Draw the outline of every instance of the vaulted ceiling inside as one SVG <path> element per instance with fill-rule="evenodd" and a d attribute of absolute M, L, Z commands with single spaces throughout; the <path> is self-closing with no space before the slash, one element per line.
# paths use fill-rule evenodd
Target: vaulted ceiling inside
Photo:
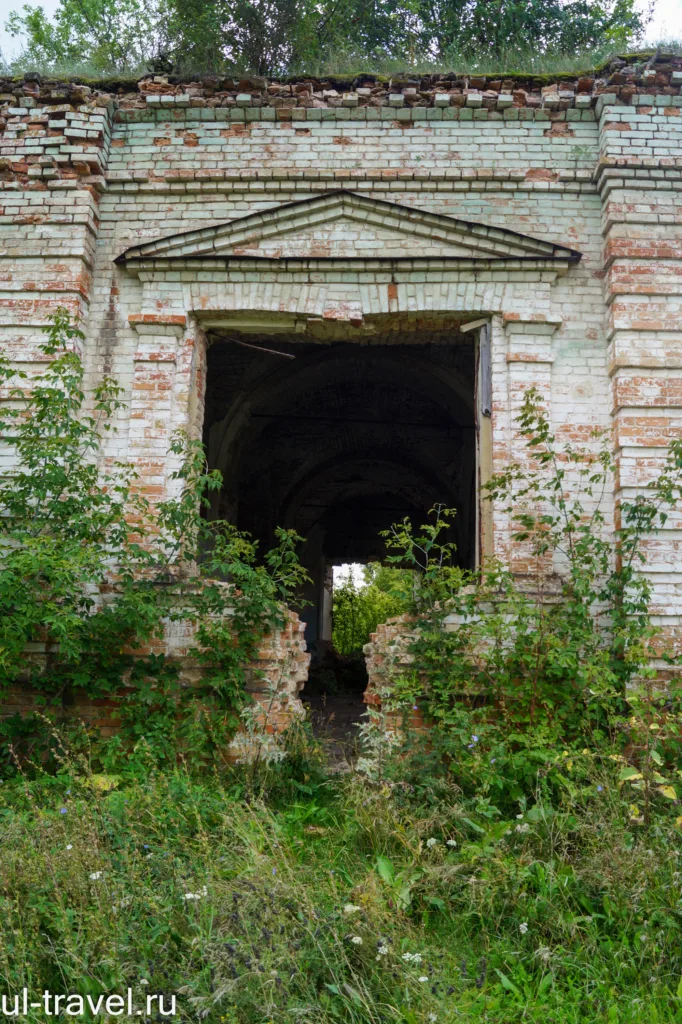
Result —
<path fill-rule="evenodd" d="M 304 560 L 317 578 L 325 565 L 381 559 L 386 551 L 378 533 L 407 515 L 419 524 L 436 502 L 458 508 L 454 533 L 462 565 L 471 566 L 474 560 L 475 500 L 474 346 L 472 336 L 455 332 L 395 332 L 360 342 L 301 341 L 291 336 L 215 335 L 208 355 L 205 434 L 211 467 L 221 469 L 225 487 L 213 510 L 269 545 L 277 525 L 293 528 L 307 539 Z"/>

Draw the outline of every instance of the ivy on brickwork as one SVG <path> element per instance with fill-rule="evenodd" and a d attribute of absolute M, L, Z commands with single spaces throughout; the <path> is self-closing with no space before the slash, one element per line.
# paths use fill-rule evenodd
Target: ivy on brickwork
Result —
<path fill-rule="evenodd" d="M 427 759 L 433 772 L 451 772 L 462 790 L 502 807 L 530 798 L 539 786 L 551 802 L 553 790 L 576 778 L 587 755 L 609 757 L 621 764 L 621 781 L 633 788 L 631 812 L 648 820 L 653 799 L 677 800 L 674 778 L 679 772 L 678 738 L 682 723 L 682 693 L 675 673 L 663 688 L 659 669 L 675 660 L 657 648 L 658 633 L 649 610 L 650 585 L 644 572 L 646 544 L 682 496 L 682 441 L 672 443 L 665 465 L 649 490 L 621 504 L 619 529 L 614 534 L 601 508 L 615 467 L 606 435 L 595 436 L 592 450 L 557 443 L 536 392 L 528 390 L 517 423 L 526 444 L 527 460 L 495 475 L 487 486 L 488 497 L 509 515 L 515 549 L 510 566 L 490 561 L 478 573 L 464 572 L 454 565 L 454 546 L 442 538 L 455 512 L 437 507 L 428 523 L 417 531 L 407 519 L 384 534 L 394 564 L 414 569 L 409 617 L 393 633 L 382 669 L 384 686 L 373 697 L 382 710 L 375 713 L 374 729 L 418 712 L 434 723 L 417 765 Z M 521 568 L 523 585 L 513 573 Z"/>
<path fill-rule="evenodd" d="M 38 685 L 43 712 L 72 702 L 75 691 L 95 699 L 117 694 L 126 685 L 121 703 L 121 747 L 144 736 L 160 757 L 174 758 L 179 749 L 205 755 L 233 732 L 245 700 L 248 668 L 266 634 L 283 625 L 283 605 L 307 577 L 296 556 L 297 537 L 292 531 L 278 530 L 278 545 L 259 558 L 255 541 L 225 521 L 208 522 L 202 513 L 207 493 L 222 486 L 219 472 L 207 472 L 203 447 L 179 432 L 172 440 L 178 496 L 152 505 L 128 463 L 102 460 L 102 441 L 121 405 L 121 388 L 108 377 L 95 388 L 91 413 L 87 413 L 79 346 L 85 337 L 62 309 L 53 316 L 41 352 L 48 366 L 33 379 L 0 360 L 0 380 L 9 400 L 2 407 L 0 435 L 10 438 L 15 462 L 0 480 L 0 701 L 12 685 L 22 681 Z M 171 623 L 183 623 L 194 637 L 188 656 L 201 669 L 199 686 L 180 686 L 177 666 L 153 650 Z M 6 740 L 36 733 L 37 719 L 5 721 L 0 730 Z"/>

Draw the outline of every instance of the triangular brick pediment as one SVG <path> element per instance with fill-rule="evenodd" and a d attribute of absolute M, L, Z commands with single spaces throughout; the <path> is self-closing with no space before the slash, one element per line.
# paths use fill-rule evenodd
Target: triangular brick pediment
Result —
<path fill-rule="evenodd" d="M 372 258 L 407 258 L 432 257 L 474 260 L 547 260 L 568 263 L 580 260 L 579 252 L 512 231 L 430 212 L 341 190 L 297 202 L 285 204 L 214 226 L 167 236 L 129 248 L 115 262 L 125 265 L 149 260 L 259 257 L 267 259 Z"/>

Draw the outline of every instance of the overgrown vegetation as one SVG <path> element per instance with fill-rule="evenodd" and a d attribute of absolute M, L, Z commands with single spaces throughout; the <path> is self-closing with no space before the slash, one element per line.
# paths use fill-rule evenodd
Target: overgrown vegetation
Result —
<path fill-rule="evenodd" d="M 24 49 L 14 66 L 18 70 L 33 68 L 75 73 L 114 74 L 141 72 L 148 63 L 185 74 L 195 72 L 282 74 L 439 69 L 467 72 L 484 70 L 492 60 L 496 71 L 528 71 L 590 69 L 641 40 L 649 15 L 643 14 L 633 0 L 518 0 L 390 0 L 360 0 L 311 2 L 307 0 L 161 0 L 61 0 L 53 20 L 39 7 L 26 6 L 10 15 L 8 31 L 26 38 Z M 562 66 L 568 56 L 571 68 Z"/>
<path fill-rule="evenodd" d="M 552 802 L 532 789 L 509 811 L 496 814 L 484 793 L 461 792 L 458 771 L 432 778 L 424 764 L 420 777 L 373 784 L 356 776 L 325 778 L 308 752 L 292 751 L 293 760 L 260 772 L 260 800 L 240 768 L 218 777 L 141 765 L 121 778 L 91 776 L 85 763 L 65 759 L 57 775 L 15 779 L 0 786 L 0 989 L 5 993 L 77 992 L 92 997 L 133 988 L 136 1007 L 151 993 L 176 994 L 179 1019 L 246 1024 L 298 1022 L 370 1024 L 425 1024 L 460 1021 L 648 1024 L 681 1020 L 680 832 L 672 817 L 662 816 L 649 827 L 632 820 L 609 763 L 584 755 L 579 772 L 564 764 Z"/>
<path fill-rule="evenodd" d="M 145 665 L 148 705 L 131 715 L 136 727 L 107 747 L 48 725 L 52 758 L 10 756 L 0 788 L 0 994 L 43 993 L 74 993 L 92 999 L 132 989 L 136 1007 L 152 992 L 177 997 L 179 1019 L 238 1024 L 430 1024 L 459 1021 L 645 1024 L 682 1021 L 680 706 L 675 682 L 661 685 L 650 662 L 664 643 L 650 620 L 645 545 L 681 498 L 682 443 L 675 443 L 653 487 L 622 506 L 617 533 L 604 510 L 613 468 L 608 439 L 595 437 L 588 451 L 557 443 L 536 394 L 530 391 L 518 425 L 527 443 L 527 459 L 491 480 L 488 492 L 514 523 L 516 561 L 466 574 L 454 564 L 454 548 L 442 537 L 453 513 L 439 507 L 421 529 L 406 521 L 389 530 L 390 568 L 370 567 L 367 587 L 409 609 L 407 644 L 389 661 L 381 708 L 363 726 L 364 755 L 346 776 L 331 772 L 304 723 L 291 729 L 274 757 L 235 767 L 207 757 L 207 744 L 178 743 L 186 717 L 177 715 L 177 694 L 159 688 L 159 665 Z M 204 643 L 213 703 L 205 717 L 212 726 L 241 691 L 252 630 L 260 631 L 301 576 L 289 534 L 261 565 L 250 541 L 225 524 L 208 527 L 199 514 L 201 494 L 218 480 L 205 472 L 201 450 L 178 440 L 177 495 L 155 517 L 129 466 L 108 465 L 106 479 L 94 469 L 104 427 L 112 423 L 119 392 L 106 380 L 95 396 L 95 416 L 86 416 L 76 330 L 60 315 L 44 348 L 49 367 L 19 392 L 2 429 L 13 432 L 19 467 L 0 489 L 4 528 L 0 582 L 4 682 L 17 678 L 24 643 L 42 633 L 51 656 L 41 681 L 48 695 L 66 686 L 110 686 L 129 660 L 120 647 L 156 633 L 164 616 L 216 613 Z M 417 706 L 434 724 L 426 737 L 386 730 Z M 235 616 L 235 593 L 210 579 L 208 569 L 238 582 L 245 608 Z M 96 598 L 105 583 L 113 597 L 107 605 Z M 510 571 L 524 568 L 523 587 Z"/>
<path fill-rule="evenodd" d="M 15 464 L 0 479 L 0 701 L 18 679 L 39 685 L 44 710 L 59 711 L 78 691 L 93 699 L 118 693 L 125 682 L 131 690 L 119 699 L 122 721 L 121 748 L 143 735 L 156 743 L 155 752 L 172 761 L 180 750 L 207 757 L 221 749 L 236 726 L 246 699 L 245 682 L 250 663 L 264 635 L 282 624 L 282 606 L 307 577 L 296 556 L 297 536 L 278 530 L 278 546 L 259 558 L 254 541 L 225 521 L 209 521 L 200 514 L 208 492 L 221 487 L 220 473 L 207 472 L 202 446 L 178 432 L 170 445 L 176 467 L 171 476 L 178 496 L 151 503 L 131 464 L 106 459 L 102 473 L 102 439 L 112 428 L 122 389 L 107 377 L 94 390 L 91 414 L 85 408 L 82 361 L 77 350 L 84 337 L 63 310 L 54 316 L 41 350 L 48 366 L 31 381 L 0 358 L 0 383 L 9 389 L 0 420 L 0 435 L 11 438 Z M 135 658 L 132 654 L 161 640 L 168 622 L 183 622 L 195 629 L 195 643 L 190 653 L 202 670 L 200 686 L 181 687 L 176 665 L 157 653 Z M 50 741 L 39 714 L 28 720 L 16 717 L 0 725 L 0 735 L 10 742 L 29 736 L 32 746 Z"/>
<path fill-rule="evenodd" d="M 643 572 L 646 543 L 680 500 L 682 485 L 682 441 L 672 442 L 667 461 L 649 490 L 620 505 L 618 530 L 605 517 L 604 504 L 615 469 L 607 436 L 594 435 L 592 450 L 557 444 L 536 392 L 528 390 L 517 424 L 526 441 L 527 461 L 511 465 L 487 484 L 488 495 L 511 517 L 516 566 L 489 561 L 479 573 L 465 572 L 455 566 L 453 545 L 440 540 L 453 512 L 435 508 L 431 521 L 416 533 L 408 519 L 386 533 L 390 562 L 412 568 L 411 642 L 394 647 L 383 715 L 420 707 L 437 725 L 421 751 L 411 770 L 422 774 L 426 757 L 430 776 L 455 773 L 461 791 L 489 803 L 493 819 L 520 801 L 554 802 L 556 793 L 596 757 L 620 765 L 620 781 L 628 785 L 631 818 L 651 824 L 654 805 L 678 802 L 674 779 L 680 775 L 679 738 L 682 722 L 678 674 L 663 688 L 657 680 L 656 657 L 669 661 L 649 614 L 650 582 Z M 370 760 L 375 775 L 384 769 Z"/>

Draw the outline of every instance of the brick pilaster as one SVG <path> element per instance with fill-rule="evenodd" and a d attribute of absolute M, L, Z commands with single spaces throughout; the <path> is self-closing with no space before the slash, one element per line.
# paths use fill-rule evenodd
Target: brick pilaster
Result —
<path fill-rule="evenodd" d="M 665 97 L 649 97 L 650 104 L 632 106 L 604 105 L 600 117 L 600 159 L 596 176 L 602 202 L 602 230 L 604 245 L 606 323 L 617 478 L 615 484 L 616 503 L 632 497 L 657 476 L 671 440 L 682 435 L 682 122 L 680 106 L 664 106 Z M 661 625 L 671 631 L 682 612 L 682 580 L 678 571 L 682 560 L 682 537 L 679 517 L 672 517 L 664 530 L 646 542 L 647 568 L 654 586 L 653 609 Z"/>

